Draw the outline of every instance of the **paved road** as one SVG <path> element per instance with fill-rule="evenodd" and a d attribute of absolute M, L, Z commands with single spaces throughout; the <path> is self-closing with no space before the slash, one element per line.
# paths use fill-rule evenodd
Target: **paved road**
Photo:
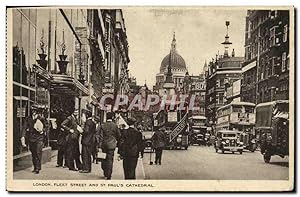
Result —
<path fill-rule="evenodd" d="M 143 161 L 146 179 L 174 179 L 197 180 L 288 180 L 288 157 L 283 158 L 283 159 L 278 156 L 272 157 L 270 164 L 264 163 L 262 156 L 259 151 L 254 152 L 254 153 L 246 151 L 241 155 L 239 153 L 233 154 L 228 152 L 224 154 L 220 153 L 216 153 L 213 147 L 194 146 L 190 146 L 188 150 L 164 150 L 163 154 L 162 165 L 149 165 L 149 153 L 145 154 Z"/>
<path fill-rule="evenodd" d="M 42 165 L 42 169 L 38 175 L 31 172 L 32 168 L 28 168 L 24 170 L 14 172 L 13 175 L 14 179 L 25 179 L 30 180 L 34 179 L 41 180 L 105 180 L 103 173 L 101 169 L 101 164 L 92 164 L 92 173 L 80 173 L 76 171 L 70 171 L 66 168 L 56 168 L 56 157 L 53 157 L 50 162 Z M 118 160 L 117 154 L 115 154 L 115 159 L 113 167 L 112 180 L 123 180 L 124 178 L 123 166 L 123 162 Z M 136 171 L 136 175 L 138 180 L 144 179 L 144 171 L 142 163 L 142 159 L 139 160 Z"/>

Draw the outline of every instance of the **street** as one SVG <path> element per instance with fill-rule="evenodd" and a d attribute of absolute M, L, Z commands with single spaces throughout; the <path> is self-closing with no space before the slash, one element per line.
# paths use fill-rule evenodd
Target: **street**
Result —
<path fill-rule="evenodd" d="M 238 153 L 233 154 L 229 152 L 221 153 L 215 153 L 213 146 L 209 147 L 201 146 L 191 146 L 186 150 L 164 150 L 162 158 L 162 165 L 149 165 L 150 161 L 150 155 L 148 152 L 144 154 L 144 158 L 139 160 L 139 163 L 136 170 L 137 175 L 137 179 L 168 180 L 184 179 L 185 180 L 288 180 L 288 157 L 282 158 L 278 156 L 274 156 L 269 164 L 264 163 L 262 156 L 259 151 L 254 152 L 244 151 L 242 155 Z M 93 169 L 91 174 L 84 174 L 72 171 L 62 168 L 56 168 L 56 157 L 53 157 L 51 161 L 43 165 L 43 169 L 39 175 L 31 174 L 31 167 L 21 171 L 14 172 L 14 179 L 22 179 L 57 180 L 83 180 L 87 179 L 100 180 L 104 178 L 100 169 L 101 164 L 93 164 Z M 124 179 L 122 164 L 122 161 L 118 161 L 116 156 L 115 158 L 113 174 L 112 180 L 120 180 Z M 155 154 L 152 154 L 152 160 L 154 163 Z"/>
<path fill-rule="evenodd" d="M 242 155 L 237 153 L 233 154 L 229 152 L 225 152 L 225 154 L 220 153 L 216 153 L 214 147 L 195 146 L 191 146 L 186 150 L 164 150 L 162 157 L 162 165 L 149 165 L 150 159 L 150 154 L 146 152 L 143 161 L 146 179 L 158 179 L 160 180 L 167 179 L 202 180 L 288 180 L 288 157 L 283 158 L 283 159 L 278 156 L 274 156 L 269 164 L 264 163 L 261 153 L 257 151 L 253 153 L 245 150 Z M 152 161 L 154 161 L 155 154 L 152 154 Z"/>
<path fill-rule="evenodd" d="M 42 169 L 38 175 L 31 173 L 32 168 L 28 168 L 24 170 L 14 172 L 13 175 L 14 179 L 39 180 L 105 180 L 103 173 L 101 169 L 101 163 L 97 164 L 93 163 L 92 166 L 92 173 L 80 173 L 77 171 L 69 171 L 68 168 L 59 168 L 55 167 L 56 165 L 56 158 L 55 153 L 50 162 L 48 162 L 42 165 Z M 116 152 L 114 159 L 113 167 L 112 180 L 124 180 L 123 165 L 123 161 L 118 159 L 117 153 Z M 144 179 L 144 172 L 141 160 L 140 158 L 136 169 L 136 178 L 139 180 Z"/>

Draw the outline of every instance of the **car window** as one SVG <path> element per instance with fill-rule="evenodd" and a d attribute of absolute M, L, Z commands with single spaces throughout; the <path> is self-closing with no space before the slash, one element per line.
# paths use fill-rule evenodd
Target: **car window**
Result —
<path fill-rule="evenodd" d="M 225 134 L 227 133 L 223 134 L 223 137 L 236 137 L 236 134 Z"/>

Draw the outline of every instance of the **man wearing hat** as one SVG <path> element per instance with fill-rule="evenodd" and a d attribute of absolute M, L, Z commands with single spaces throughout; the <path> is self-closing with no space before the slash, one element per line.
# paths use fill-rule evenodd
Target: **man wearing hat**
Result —
<path fill-rule="evenodd" d="M 66 148 L 67 146 L 66 153 L 66 157 L 67 167 L 71 170 L 76 171 L 81 168 L 80 154 L 79 147 L 79 137 L 78 124 L 79 126 L 78 119 L 79 112 L 76 108 L 73 113 L 64 120 L 61 124 L 61 126 L 67 134 L 66 141 Z M 75 161 L 77 169 L 76 169 L 74 165 L 74 161 Z"/>
<path fill-rule="evenodd" d="M 27 117 L 24 124 L 22 129 L 21 142 L 23 147 L 26 147 L 25 138 L 26 135 L 27 139 L 32 156 L 32 160 L 34 168 L 32 172 L 36 174 L 39 174 L 40 169 L 41 171 L 42 150 L 44 144 L 43 142 L 45 135 L 44 128 L 44 121 L 41 115 L 36 106 L 32 106 L 31 111 L 31 115 Z"/>
<path fill-rule="evenodd" d="M 155 164 L 157 164 L 161 165 L 161 163 L 162 153 L 166 143 L 166 136 L 164 131 L 165 131 L 164 127 L 163 127 L 156 131 L 152 137 L 153 147 L 155 150 Z"/>
<path fill-rule="evenodd" d="M 94 116 L 94 120 L 96 124 L 95 132 L 93 137 L 94 141 L 94 143 L 92 149 L 92 163 L 94 163 L 98 164 L 98 153 L 99 139 L 97 137 L 97 133 L 99 133 L 100 127 L 100 117 L 98 116 Z"/>
<path fill-rule="evenodd" d="M 138 131 L 134 126 L 134 125 L 136 121 L 134 118 L 129 118 L 128 121 L 129 128 L 123 131 L 122 134 L 119 145 L 119 153 L 123 159 L 123 167 L 124 171 L 125 179 L 135 179 L 136 177 L 136 173 L 135 173 L 138 160 L 139 154 L 141 151 L 143 145 L 142 136 L 141 132 Z"/>
<path fill-rule="evenodd" d="M 97 135 L 99 139 L 99 147 L 101 147 L 103 153 L 106 153 L 106 157 L 101 163 L 101 167 L 105 176 L 107 180 L 110 180 L 112 175 L 113 164 L 114 154 L 115 149 L 120 138 L 120 132 L 116 123 L 113 122 L 113 116 L 114 116 L 113 112 L 108 112 L 107 115 L 107 120 L 100 127 L 99 132 Z"/>
<path fill-rule="evenodd" d="M 91 161 L 92 152 L 95 141 L 94 142 L 94 137 L 96 130 L 96 123 L 92 116 L 90 115 L 92 115 L 90 111 L 87 111 L 86 113 L 86 117 L 87 119 L 84 125 L 84 129 L 83 130 L 81 144 L 82 142 L 82 171 L 81 169 L 80 173 L 90 173 L 92 164 Z"/>

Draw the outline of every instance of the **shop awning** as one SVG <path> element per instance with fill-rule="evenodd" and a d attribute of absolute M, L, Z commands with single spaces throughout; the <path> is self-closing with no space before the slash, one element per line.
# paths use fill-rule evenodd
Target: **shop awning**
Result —
<path fill-rule="evenodd" d="M 50 91 L 51 89 L 51 94 L 61 95 L 76 96 L 87 96 L 89 95 L 89 91 L 88 88 L 87 88 L 76 79 L 70 76 L 57 74 L 53 74 L 52 77 Z"/>

